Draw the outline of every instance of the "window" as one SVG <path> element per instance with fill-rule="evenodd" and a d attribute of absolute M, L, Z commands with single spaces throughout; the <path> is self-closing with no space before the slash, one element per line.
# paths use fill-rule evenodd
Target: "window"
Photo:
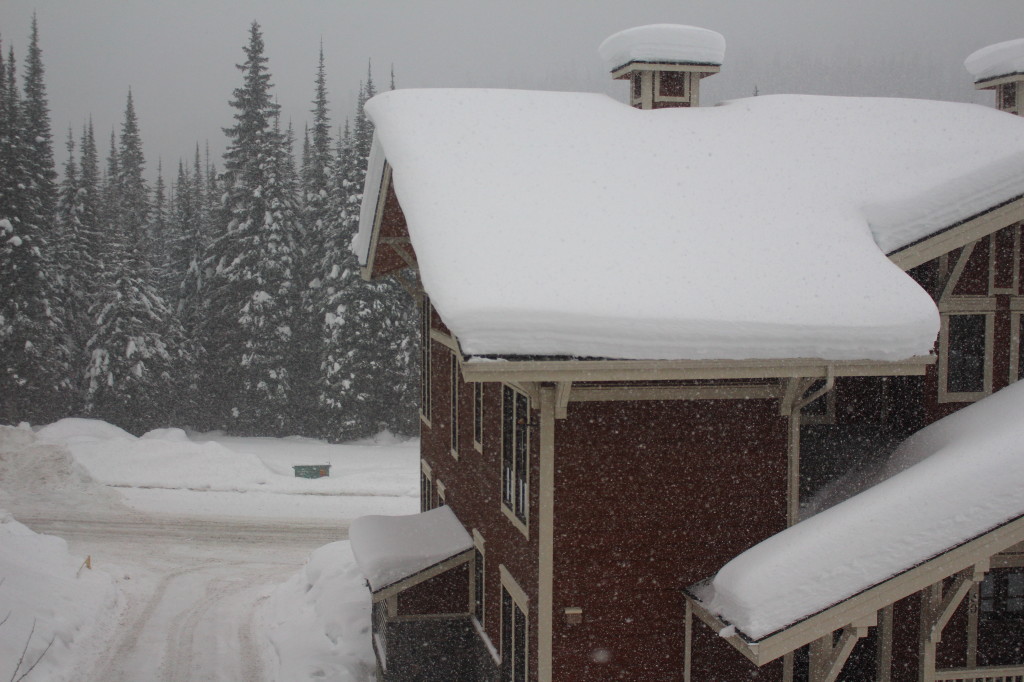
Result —
<path fill-rule="evenodd" d="M 988 619 L 1019 618 L 1024 616 L 1024 569 L 1016 568 L 1012 569 L 995 569 L 990 572 L 980 586 L 980 610 L 982 617 Z"/>
<path fill-rule="evenodd" d="M 436 507 L 446 506 L 446 487 L 439 479 L 436 483 L 436 491 L 437 495 L 436 500 Z"/>
<path fill-rule="evenodd" d="M 421 416 L 429 425 L 431 414 L 431 340 L 430 336 L 431 322 L 431 307 L 428 296 L 423 295 L 421 309 L 421 320 L 420 339 L 421 343 L 420 354 L 420 373 L 421 389 L 420 402 Z"/>
<path fill-rule="evenodd" d="M 528 502 L 529 432 L 529 401 L 525 395 L 508 386 L 503 386 L 502 425 L 502 504 L 519 521 L 525 525 L 527 521 Z"/>
<path fill-rule="evenodd" d="M 998 108 L 1004 111 L 1013 113 L 1017 113 L 1017 83 L 1006 83 L 997 87 Z"/>
<path fill-rule="evenodd" d="M 485 567 L 484 544 L 483 538 L 475 528 L 473 534 L 474 539 L 473 594 L 473 613 L 478 622 L 482 625 L 484 621 L 485 595 Z"/>
<path fill-rule="evenodd" d="M 483 431 L 483 382 L 474 382 L 473 425 L 473 443 L 475 448 L 482 453 Z"/>
<path fill-rule="evenodd" d="M 527 603 L 525 595 L 502 565 L 501 622 L 501 682 L 524 682 L 527 678 L 527 648 L 528 644 Z"/>
<path fill-rule="evenodd" d="M 420 507 L 422 512 L 428 511 L 434 507 L 433 500 L 433 491 L 432 472 L 430 467 L 425 461 L 421 460 L 420 494 L 421 498 L 421 503 Z"/>
<path fill-rule="evenodd" d="M 462 382 L 460 381 L 458 359 L 453 351 L 450 361 L 450 446 L 452 456 L 458 459 L 459 455 L 459 389 Z"/>
<path fill-rule="evenodd" d="M 955 310 L 942 315 L 942 328 L 940 334 L 939 383 L 939 402 L 968 402 L 977 400 L 992 392 L 992 369 L 994 313 L 983 309 L 969 309 L 971 304 L 985 303 L 994 299 L 983 299 L 979 301 L 966 300 L 953 302 L 966 306 L 964 311 Z"/>

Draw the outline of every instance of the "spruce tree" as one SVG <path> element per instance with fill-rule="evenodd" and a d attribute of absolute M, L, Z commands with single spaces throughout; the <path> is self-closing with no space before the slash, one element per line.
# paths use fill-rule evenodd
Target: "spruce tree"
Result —
<path fill-rule="evenodd" d="M 14 54 L 11 50 L 0 75 L 3 84 L 0 105 L 0 258 L 0 375 L 0 420 L 10 423 L 25 419 L 43 423 L 56 418 L 63 411 L 62 402 L 68 395 L 69 345 L 63 324 L 60 261 L 50 249 L 54 241 L 57 195 L 42 58 L 37 23 L 33 17 L 32 29 L 22 99 L 17 83 Z"/>
<path fill-rule="evenodd" d="M 211 306 L 205 337 L 211 372 L 205 374 L 211 382 L 210 390 L 228 409 L 232 428 L 252 434 L 280 435 L 291 428 L 289 417 L 292 382 L 290 360 L 296 292 L 294 276 L 295 235 L 298 229 L 296 198 L 289 190 L 289 154 L 286 140 L 276 127 L 279 107 L 270 96 L 271 84 L 260 26 L 253 21 L 243 63 L 239 65 L 244 84 L 233 92 L 234 125 L 224 130 L 230 141 L 224 158 L 223 189 L 224 202 L 220 212 L 221 226 L 210 250 L 214 267 L 210 296 Z"/>
<path fill-rule="evenodd" d="M 120 146 L 112 145 L 108 179 L 109 195 L 118 201 L 115 222 L 106 225 L 110 233 L 106 244 L 104 288 L 92 308 L 93 334 L 88 343 L 89 363 L 86 371 L 88 408 L 91 413 L 135 433 L 176 423 L 177 385 L 175 373 L 181 364 L 185 346 L 182 330 L 151 280 L 151 268 L 145 253 L 146 234 L 150 210 L 144 172 L 142 145 L 132 99 L 129 92 Z"/>

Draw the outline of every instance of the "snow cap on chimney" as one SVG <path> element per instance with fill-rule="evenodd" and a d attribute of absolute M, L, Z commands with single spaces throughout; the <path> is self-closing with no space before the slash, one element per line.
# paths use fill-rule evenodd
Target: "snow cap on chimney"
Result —
<path fill-rule="evenodd" d="M 699 80 L 719 71 L 724 57 L 725 39 L 721 34 L 707 29 L 684 25 L 656 24 L 627 29 L 611 36 L 599 46 L 599 53 L 611 72 L 613 79 L 631 80 L 631 103 L 634 107 L 645 109 L 699 106 Z"/>
<path fill-rule="evenodd" d="M 626 29 L 607 38 L 599 47 L 599 52 L 609 71 L 615 71 L 631 62 L 721 65 L 724 59 L 725 39 L 721 34 L 711 30 L 693 26 L 669 24 L 655 24 Z"/>
<path fill-rule="evenodd" d="M 1024 39 L 1016 39 L 981 48 L 966 58 L 964 65 L 968 72 L 974 77 L 976 90 L 994 90 L 996 94 L 996 106 L 1001 110 L 1024 116 Z"/>

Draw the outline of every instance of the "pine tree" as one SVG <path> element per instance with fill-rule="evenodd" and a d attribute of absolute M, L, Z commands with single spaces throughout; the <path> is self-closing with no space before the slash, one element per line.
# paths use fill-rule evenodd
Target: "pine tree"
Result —
<path fill-rule="evenodd" d="M 104 288 L 91 310 L 94 332 L 88 343 L 89 364 L 86 371 L 88 407 L 90 413 L 136 433 L 175 423 L 176 387 L 175 372 L 181 364 L 185 346 L 182 330 L 151 280 L 151 269 L 145 254 L 146 231 L 149 212 L 148 192 L 143 176 L 145 162 L 132 98 L 129 92 L 120 146 L 116 146 L 113 136 L 108 176 L 109 195 L 118 202 L 114 222 L 107 225 L 110 233 L 106 246 Z"/>
<path fill-rule="evenodd" d="M 33 17 L 32 29 L 22 99 L 17 84 L 13 48 L 0 74 L 3 84 L 0 105 L 0 290 L 3 294 L 0 298 L 0 421 L 13 422 L 24 419 L 43 422 L 56 418 L 62 411 L 62 401 L 68 394 L 69 349 L 62 316 L 59 263 L 51 249 L 54 238 L 57 197 L 42 58 L 37 23 Z"/>
<path fill-rule="evenodd" d="M 235 110 L 235 124 L 225 130 L 230 142 L 224 157 L 222 227 L 210 248 L 214 267 L 211 295 L 210 323 L 205 336 L 211 370 L 219 367 L 220 375 L 212 379 L 211 392 L 228 405 L 235 428 L 251 433 L 279 435 L 289 429 L 291 387 L 290 358 L 295 297 L 294 271 L 295 237 L 298 226 L 296 198 L 289 190 L 287 141 L 276 126 L 279 107 L 270 97 L 271 84 L 260 26 L 253 22 L 243 64 L 237 66 L 243 74 L 243 85 L 235 90 L 230 104 Z"/>
<path fill-rule="evenodd" d="M 153 193 L 152 208 L 147 233 L 148 242 L 150 246 L 148 256 L 154 270 L 154 279 L 162 296 L 169 301 L 174 292 L 173 278 L 170 269 L 170 241 L 167 196 L 167 192 L 163 176 L 162 161 L 158 159 L 157 176 Z"/>

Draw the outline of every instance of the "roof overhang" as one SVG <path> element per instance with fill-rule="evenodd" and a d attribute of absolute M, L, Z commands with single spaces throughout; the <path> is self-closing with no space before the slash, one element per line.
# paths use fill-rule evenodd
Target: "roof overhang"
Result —
<path fill-rule="evenodd" d="M 1012 199 L 905 246 L 888 254 L 889 259 L 905 271 L 915 267 L 995 232 L 1003 228 L 1024 220 L 1024 194 Z"/>
<path fill-rule="evenodd" d="M 989 89 L 993 89 L 1000 85 L 1024 80 L 1024 72 L 1016 72 L 980 80 L 975 82 L 975 88 L 979 90 Z"/>
<path fill-rule="evenodd" d="M 705 581 L 684 589 L 687 602 L 695 616 L 717 632 L 727 634 L 725 639 L 757 666 L 761 666 L 816 640 L 827 634 L 851 625 L 860 626 L 871 623 L 879 610 L 970 567 L 981 565 L 987 568 L 992 557 L 1024 541 L 1024 515 L 1018 517 L 829 607 L 759 639 L 749 637 L 706 608 L 695 592 Z"/>
<path fill-rule="evenodd" d="M 482 382 L 654 381 L 749 379 L 772 379 L 802 377 L 819 378 L 846 376 L 885 376 L 922 375 L 937 359 L 929 354 L 894 362 L 872 361 L 831 361 L 819 359 L 696 360 L 537 359 L 513 359 L 467 358 L 460 364 L 466 382 Z"/>
<path fill-rule="evenodd" d="M 633 60 L 614 69 L 611 73 L 612 79 L 617 80 L 628 78 L 631 73 L 635 71 L 647 70 L 687 72 L 697 73 L 704 77 L 719 73 L 721 69 L 721 65 L 709 63 L 689 62 L 666 62 Z"/>

